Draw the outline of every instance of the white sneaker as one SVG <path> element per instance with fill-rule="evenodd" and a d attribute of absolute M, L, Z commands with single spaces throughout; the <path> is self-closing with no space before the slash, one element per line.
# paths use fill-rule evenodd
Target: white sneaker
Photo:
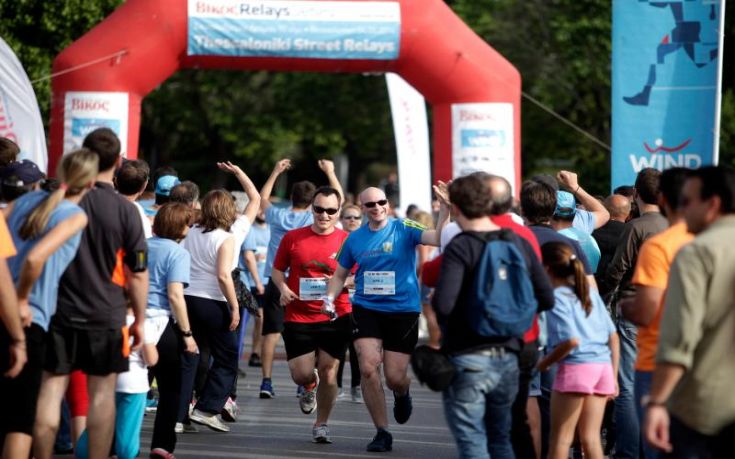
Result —
<path fill-rule="evenodd" d="M 239 413 L 239 409 L 237 403 L 232 398 L 228 397 L 228 399 L 223 408 L 221 414 L 222 419 L 227 422 L 237 422 L 237 417 Z"/>
<path fill-rule="evenodd" d="M 341 400 L 346 398 L 347 396 L 347 395 L 343 388 L 340 388 L 338 389 L 337 400 Z"/>
<path fill-rule="evenodd" d="M 361 389 L 358 385 L 357 387 L 352 387 L 351 390 L 351 401 L 354 403 L 362 404 L 364 403 Z"/>
<path fill-rule="evenodd" d="M 219 416 L 215 414 L 206 413 L 199 410 L 195 408 L 190 416 L 190 420 L 199 424 L 205 425 L 206 426 L 213 430 L 223 432 L 230 432 L 230 427 L 223 423 Z"/>
<path fill-rule="evenodd" d="M 301 411 L 305 414 L 310 414 L 314 412 L 317 407 L 317 403 L 316 396 L 319 384 L 319 378 L 317 369 L 313 370 L 316 379 L 314 387 L 310 390 L 305 389 L 303 394 L 299 397 L 299 403 Z"/>
<path fill-rule="evenodd" d="M 328 426 L 325 424 L 321 424 L 321 425 L 313 427 L 313 443 L 328 444 L 332 443 Z"/>
<path fill-rule="evenodd" d="M 175 425 L 175 432 L 178 433 L 196 433 L 199 431 L 198 430 L 194 425 L 190 424 L 185 424 L 178 422 Z"/>

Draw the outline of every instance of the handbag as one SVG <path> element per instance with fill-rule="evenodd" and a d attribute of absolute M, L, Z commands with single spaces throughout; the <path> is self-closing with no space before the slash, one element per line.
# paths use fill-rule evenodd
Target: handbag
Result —
<path fill-rule="evenodd" d="M 240 276 L 241 270 L 240 268 L 236 268 L 231 272 L 239 307 L 248 311 L 248 313 L 254 316 L 260 316 L 260 313 L 257 301 L 254 297 L 251 292 L 243 282 Z"/>
<path fill-rule="evenodd" d="M 442 391 L 448 388 L 453 381 L 456 371 L 454 365 L 447 354 L 441 351 L 426 345 L 420 345 L 414 351 L 411 356 L 411 366 L 416 376 L 421 383 L 427 385 L 432 391 Z"/>

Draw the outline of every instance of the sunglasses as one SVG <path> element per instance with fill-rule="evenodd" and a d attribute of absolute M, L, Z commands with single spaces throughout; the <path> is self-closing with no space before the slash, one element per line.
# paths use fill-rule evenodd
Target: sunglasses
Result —
<path fill-rule="evenodd" d="M 364 206 L 368 208 L 373 208 L 377 206 L 384 206 L 389 202 L 385 199 L 380 200 L 375 202 L 369 202 L 363 203 Z"/>
<path fill-rule="evenodd" d="M 348 216 L 344 215 L 346 216 L 342 216 L 342 219 L 349 220 L 359 220 L 363 217 L 359 216 Z"/>
<path fill-rule="evenodd" d="M 325 208 L 317 206 L 313 206 L 312 208 L 315 214 L 321 214 L 326 212 L 329 216 L 334 215 L 340 210 L 336 208 Z"/>

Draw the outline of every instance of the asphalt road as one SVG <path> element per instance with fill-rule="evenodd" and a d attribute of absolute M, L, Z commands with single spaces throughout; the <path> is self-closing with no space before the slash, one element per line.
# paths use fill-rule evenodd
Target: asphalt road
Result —
<path fill-rule="evenodd" d="M 286 361 L 280 360 L 275 363 L 273 379 L 277 396 L 273 399 L 262 400 L 258 398 L 261 377 L 259 368 L 247 368 L 245 362 L 240 363 L 248 375 L 238 381 L 238 402 L 241 410 L 238 422 L 230 424 L 231 433 L 214 432 L 203 426 L 198 426 L 200 432 L 189 434 L 179 434 L 175 456 L 181 459 L 208 458 L 358 458 L 362 457 L 423 458 L 439 459 L 456 457 L 454 443 L 444 418 L 440 395 L 413 382 L 412 389 L 414 408 L 412 417 L 407 424 L 399 425 L 393 422 L 389 428 L 394 438 L 393 451 L 388 453 L 369 453 L 364 449 L 375 433 L 365 405 L 339 400 L 329 422 L 333 443 L 328 445 L 311 443 L 311 429 L 315 415 L 302 415 L 295 396 L 296 388 L 289 376 Z M 142 434 L 141 457 L 147 457 L 152 430 L 153 414 L 148 414 L 145 419 Z M 389 417 L 392 422 L 392 394 L 386 393 Z M 344 385 L 349 388 L 349 371 L 346 367 Z"/>

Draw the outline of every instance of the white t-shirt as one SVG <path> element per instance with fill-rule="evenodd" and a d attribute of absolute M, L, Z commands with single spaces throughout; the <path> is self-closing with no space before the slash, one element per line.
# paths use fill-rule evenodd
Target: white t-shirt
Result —
<path fill-rule="evenodd" d="M 142 349 L 130 353 L 129 358 L 129 371 L 119 374 L 117 379 L 116 392 L 132 394 L 146 393 L 149 389 L 147 364 L 143 361 Z M 145 340 L 145 344 L 157 344 L 169 321 L 169 316 L 161 316 L 153 318 L 146 318 L 144 328 Z M 134 316 L 128 315 L 125 319 L 129 327 L 134 321 Z M 130 337 L 130 342 L 132 346 L 133 338 Z"/>
<path fill-rule="evenodd" d="M 202 228 L 197 225 L 191 228 L 182 245 L 191 255 L 190 283 L 184 292 L 188 295 L 220 301 L 227 301 L 220 288 L 217 278 L 217 253 L 222 244 L 230 238 L 234 239 L 232 264 L 230 271 L 237 267 L 240 249 L 251 227 L 251 223 L 244 215 L 240 215 L 232 226 L 229 232 L 219 229 L 204 233 Z"/>
<path fill-rule="evenodd" d="M 151 221 L 146 214 L 142 206 L 137 202 L 132 202 L 134 203 L 141 217 L 144 232 L 146 240 L 152 236 L 152 225 Z"/>

